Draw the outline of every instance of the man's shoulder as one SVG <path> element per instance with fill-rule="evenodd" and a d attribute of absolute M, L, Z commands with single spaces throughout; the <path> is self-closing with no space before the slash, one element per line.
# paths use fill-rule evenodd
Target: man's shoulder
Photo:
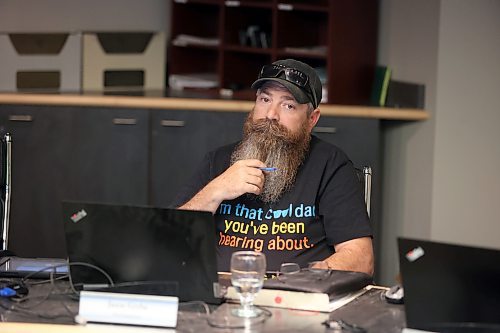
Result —
<path fill-rule="evenodd" d="M 232 142 L 234 143 L 227 144 L 219 147 L 215 149 L 208 153 L 213 157 L 218 157 L 227 156 L 231 156 L 231 155 L 235 148 L 239 143 L 240 142 Z"/>
<path fill-rule="evenodd" d="M 232 153 L 235 148 L 239 142 L 232 142 L 234 143 L 227 144 L 219 147 L 207 153 L 206 157 L 211 165 L 218 171 L 216 172 L 221 172 L 221 170 L 225 170 L 229 165 Z"/>
<path fill-rule="evenodd" d="M 348 158 L 347 154 L 339 147 L 331 143 L 321 139 L 313 135 L 311 137 L 310 150 L 312 155 L 320 155 L 326 157 L 337 157 L 349 159 Z"/>

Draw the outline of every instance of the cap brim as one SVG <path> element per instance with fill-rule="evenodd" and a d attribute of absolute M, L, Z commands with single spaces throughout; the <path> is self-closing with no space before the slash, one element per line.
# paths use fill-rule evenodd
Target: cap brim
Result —
<path fill-rule="evenodd" d="M 269 81 L 274 81 L 279 83 L 286 87 L 290 92 L 298 103 L 303 104 L 310 103 L 314 104 L 310 97 L 299 87 L 292 83 L 286 80 L 279 78 L 262 78 L 255 81 L 251 86 L 254 89 L 258 89 L 264 82 Z"/>

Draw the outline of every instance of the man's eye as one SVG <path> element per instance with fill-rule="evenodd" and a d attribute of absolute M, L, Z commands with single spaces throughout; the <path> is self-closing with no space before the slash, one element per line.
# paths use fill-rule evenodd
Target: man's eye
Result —
<path fill-rule="evenodd" d="M 269 97 L 267 97 L 263 96 L 262 98 L 261 96 L 261 101 L 266 102 L 266 103 L 270 101 Z"/>
<path fill-rule="evenodd" d="M 295 105 L 293 104 L 284 104 L 284 108 L 288 110 L 293 110 L 295 109 Z"/>

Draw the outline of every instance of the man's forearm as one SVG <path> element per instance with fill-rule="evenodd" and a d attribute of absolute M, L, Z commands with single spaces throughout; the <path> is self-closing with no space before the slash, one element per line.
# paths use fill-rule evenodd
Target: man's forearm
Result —
<path fill-rule="evenodd" d="M 209 211 L 215 213 L 218 207 L 222 201 L 234 199 L 246 193 L 250 193 L 258 195 L 261 191 L 264 183 L 265 176 L 260 168 L 266 167 L 260 160 L 240 160 L 227 169 L 226 171 L 211 181 L 190 200 L 186 203 L 178 208 L 181 209 Z"/>
<path fill-rule="evenodd" d="M 206 187 L 201 190 L 192 198 L 188 202 L 177 208 L 182 209 L 191 210 L 208 211 L 214 214 L 221 202 L 221 201 L 214 198 L 214 196 L 210 190 L 211 189 Z"/>
<path fill-rule="evenodd" d="M 336 253 L 327 258 L 323 262 L 327 267 L 323 268 L 341 270 L 358 271 L 373 275 L 374 269 L 374 259 L 371 239 L 367 237 L 353 240 L 343 243 L 336 247 Z"/>

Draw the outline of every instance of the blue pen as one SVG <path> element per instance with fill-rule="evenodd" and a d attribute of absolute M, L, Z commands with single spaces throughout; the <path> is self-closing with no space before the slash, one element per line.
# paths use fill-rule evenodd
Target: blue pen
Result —
<path fill-rule="evenodd" d="M 258 169 L 262 170 L 263 171 L 275 171 L 278 169 L 275 167 L 259 167 Z"/>

